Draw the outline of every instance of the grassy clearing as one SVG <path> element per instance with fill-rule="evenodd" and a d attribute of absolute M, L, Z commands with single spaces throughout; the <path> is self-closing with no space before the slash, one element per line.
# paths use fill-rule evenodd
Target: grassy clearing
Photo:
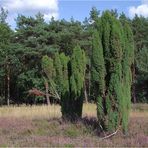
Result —
<path fill-rule="evenodd" d="M 19 107 L 15 106 L 7 107 L 1 107 L 0 110 L 0 117 L 14 117 L 19 118 L 21 117 L 29 119 L 36 119 L 34 118 L 44 119 L 58 117 L 56 118 L 61 117 L 60 106 L 58 105 L 54 105 L 50 106 L 23 106 Z"/>
<path fill-rule="evenodd" d="M 21 107 L 13 106 L 8 107 L 6 106 L 4 107 L 0 107 L 0 117 L 14 117 L 19 118 L 21 117 L 29 119 L 42 119 L 57 118 L 61 117 L 61 111 L 60 111 L 61 109 L 59 105 L 52 105 L 50 106 L 44 105 L 40 106 L 19 106 Z M 94 104 L 84 104 L 83 109 L 83 116 L 87 116 L 94 117 L 96 116 L 96 105 Z"/>
<path fill-rule="evenodd" d="M 56 118 L 60 118 L 61 116 L 61 109 L 59 105 L 52 105 L 50 106 L 44 105 L 40 106 L 19 106 L 21 107 L 14 106 L 6 107 L 8 106 L 2 107 L 0 107 L 0 117 L 11 117 L 20 118 L 35 119 L 45 119 Z M 146 104 L 133 104 L 132 107 L 131 116 L 136 116 L 141 117 L 139 116 L 144 116 L 148 117 L 148 105 Z M 84 104 L 83 109 L 83 117 L 87 116 L 88 117 L 96 117 L 96 106 L 97 105 L 88 103 L 89 104 Z"/>
<path fill-rule="evenodd" d="M 58 147 L 56 146 L 69 147 L 88 147 L 109 146 L 107 147 L 116 146 L 130 146 L 135 147 L 133 146 L 141 147 L 143 146 L 148 147 L 148 105 L 144 103 L 144 106 L 141 104 L 132 105 L 132 110 L 130 116 L 129 135 L 125 136 L 120 132 L 113 137 L 105 140 L 101 140 L 100 138 L 102 135 L 98 126 L 96 118 L 96 106 L 93 104 L 84 104 L 83 111 L 83 118 L 75 124 L 68 122 L 63 122 L 61 119 L 60 106 L 56 105 L 50 106 L 34 106 L 30 107 L 26 106 L 16 107 L 4 107 L 0 108 L 0 146 L 3 147 L 11 146 L 15 147 L 32 146 L 40 147 L 47 146 L 52 146 Z"/>

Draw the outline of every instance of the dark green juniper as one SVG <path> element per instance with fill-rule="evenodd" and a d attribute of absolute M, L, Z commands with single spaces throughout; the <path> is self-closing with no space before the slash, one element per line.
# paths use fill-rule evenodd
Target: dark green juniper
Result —
<path fill-rule="evenodd" d="M 130 28 L 127 22 L 122 22 L 122 25 L 119 20 L 114 17 L 109 11 L 103 13 L 101 20 L 101 33 L 95 30 L 93 36 L 92 64 L 92 80 L 94 88 L 94 93 L 97 100 L 97 107 L 98 119 L 101 126 L 111 131 L 116 130 L 121 124 L 124 131 L 127 131 L 128 120 L 131 101 L 131 88 L 132 80 L 131 67 L 133 63 L 134 59 L 133 36 Z"/>

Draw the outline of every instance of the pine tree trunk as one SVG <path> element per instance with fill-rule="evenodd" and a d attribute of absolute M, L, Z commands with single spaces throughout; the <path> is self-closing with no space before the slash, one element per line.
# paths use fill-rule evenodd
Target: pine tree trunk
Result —
<path fill-rule="evenodd" d="M 132 82 L 133 80 L 132 89 L 132 102 L 135 103 L 136 103 L 136 99 L 135 90 L 135 81 L 134 83 L 135 77 L 135 64 L 133 64 L 132 67 Z"/>
<path fill-rule="evenodd" d="M 86 83 L 86 79 L 84 79 L 84 95 L 85 103 L 88 103 L 88 98 L 87 89 L 86 85 L 87 85 Z M 84 77 L 86 77 L 86 69 L 84 69 Z"/>
<path fill-rule="evenodd" d="M 89 99 L 91 95 L 90 91 L 91 93 L 91 65 L 90 67 L 91 63 L 89 59 L 89 76 L 88 80 L 89 79 L 88 89 L 88 93 Z"/>
<path fill-rule="evenodd" d="M 7 104 L 9 107 L 10 103 L 10 74 L 9 65 L 7 63 Z"/>

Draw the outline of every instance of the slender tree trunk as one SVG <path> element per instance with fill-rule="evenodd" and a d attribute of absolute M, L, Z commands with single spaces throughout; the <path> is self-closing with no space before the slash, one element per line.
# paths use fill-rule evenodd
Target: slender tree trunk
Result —
<path fill-rule="evenodd" d="M 84 80 L 84 91 L 85 103 L 88 103 L 88 97 L 86 88 L 86 84 Z"/>
<path fill-rule="evenodd" d="M 47 81 L 45 81 L 46 94 L 47 105 L 50 105 L 49 92 L 49 86 Z"/>
<path fill-rule="evenodd" d="M 9 107 L 10 103 L 10 73 L 9 64 L 7 64 L 7 104 Z"/>
<path fill-rule="evenodd" d="M 87 85 L 86 80 L 86 73 L 87 69 L 84 69 L 84 91 L 85 103 L 88 103 L 88 97 L 86 83 Z"/>
<path fill-rule="evenodd" d="M 133 64 L 132 67 L 132 75 L 133 79 L 132 82 L 133 80 L 132 89 L 132 99 L 133 103 L 136 103 L 136 99 L 135 90 L 135 82 L 134 82 L 136 74 L 135 76 L 135 64 Z"/>
<path fill-rule="evenodd" d="M 89 59 L 89 71 L 88 69 L 89 73 L 88 80 L 89 80 L 88 85 L 88 95 L 90 99 L 90 95 L 92 94 L 90 94 L 91 90 L 90 92 L 91 88 L 91 67 L 90 66 L 91 64 Z"/>
<path fill-rule="evenodd" d="M 3 87 L 3 91 L 4 99 L 7 100 L 6 90 L 7 86 L 6 85 L 6 76 L 5 74 L 4 80 L 3 84 L 4 83 Z"/>

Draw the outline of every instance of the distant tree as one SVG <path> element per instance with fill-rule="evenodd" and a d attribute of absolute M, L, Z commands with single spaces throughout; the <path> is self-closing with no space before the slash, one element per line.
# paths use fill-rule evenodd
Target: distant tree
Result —
<path fill-rule="evenodd" d="M 138 93 L 136 95 L 137 97 L 137 102 L 146 102 L 147 104 L 148 100 L 148 90 L 147 92 L 148 88 L 148 63 L 147 65 L 148 61 L 148 48 L 144 47 L 146 48 L 141 49 L 139 53 L 139 55 L 137 55 L 136 62 L 136 63 L 138 70 L 137 75 L 136 79 L 137 77 L 136 90 L 134 90 Z"/>
<path fill-rule="evenodd" d="M 144 46 L 148 47 L 148 19 L 141 16 L 139 18 L 136 14 L 132 21 L 132 27 L 135 43 L 136 55 L 138 55 L 138 53 L 143 47 L 144 49 Z"/>
<path fill-rule="evenodd" d="M 147 80 L 148 82 L 147 76 L 146 76 L 144 71 L 141 71 L 141 67 L 142 68 L 139 64 L 146 58 L 139 58 L 139 55 L 141 55 L 141 53 L 147 50 L 148 52 L 148 18 L 145 18 L 141 16 L 135 15 L 135 16 L 131 22 L 132 26 L 133 35 L 134 35 L 135 53 L 135 75 L 134 88 L 133 92 L 134 94 L 134 102 L 146 102 L 147 99 L 146 99 L 148 95 L 147 90 L 148 86 L 147 85 Z"/>
<path fill-rule="evenodd" d="M 96 21 L 97 20 L 100 13 L 100 11 L 98 11 L 96 7 L 92 7 L 91 11 L 90 12 L 90 18 L 92 21 Z"/>
<path fill-rule="evenodd" d="M 10 103 L 10 78 L 11 72 L 10 72 L 12 64 L 14 59 L 13 60 L 14 56 L 13 58 L 13 52 L 10 48 L 10 44 L 11 34 L 12 32 L 10 28 L 6 22 L 5 22 L 7 15 L 7 14 L 3 8 L 1 8 L 0 19 L 0 56 L 1 54 L 0 59 L 1 70 L 0 68 L 1 83 L 5 84 L 2 86 L 3 90 L 1 91 L 2 93 L 0 96 L 3 95 L 4 95 L 6 99 L 7 97 L 7 105 L 11 104 Z"/>
<path fill-rule="evenodd" d="M 115 18 L 118 18 L 118 13 L 117 9 L 113 9 L 112 8 L 111 13 Z"/>
<path fill-rule="evenodd" d="M 6 10 L 2 7 L 0 11 L 0 23 L 2 24 L 6 24 L 7 14 L 8 16 L 8 11 Z"/>
<path fill-rule="evenodd" d="M 147 65 L 148 61 L 148 49 L 146 48 L 145 48 L 141 49 L 141 51 L 139 53 L 137 60 L 137 66 L 140 71 L 146 73 L 148 73 L 148 63 Z"/>
<path fill-rule="evenodd" d="M 46 95 L 47 102 L 48 106 L 50 104 L 49 93 L 53 95 L 55 95 L 56 90 L 57 92 L 55 85 L 54 79 L 55 75 L 55 69 L 53 64 L 53 60 L 47 56 L 43 56 L 42 61 L 42 68 L 44 72 L 46 75 L 45 79 L 44 77 L 45 81 Z"/>
<path fill-rule="evenodd" d="M 27 91 L 33 88 L 36 88 L 43 91 L 44 89 L 44 82 L 42 78 L 41 67 L 41 60 L 42 56 L 47 55 L 50 57 L 57 51 L 57 48 L 52 47 L 54 46 L 49 46 L 48 41 L 51 39 L 48 39 L 48 30 L 46 30 L 48 27 L 47 23 L 44 22 L 43 14 L 39 13 L 34 17 L 26 17 L 22 15 L 19 15 L 17 19 L 16 18 L 17 27 L 12 38 L 13 45 L 14 45 L 17 51 L 16 52 L 17 57 L 18 57 L 21 64 L 21 68 L 15 78 L 17 81 L 16 88 L 17 89 L 13 91 L 17 91 L 18 97 L 14 95 L 14 99 L 15 98 L 22 98 L 18 100 L 22 100 L 19 102 L 30 102 L 29 99 L 34 101 L 35 99 L 38 104 L 38 99 L 39 98 L 35 97 L 32 100 L 33 96 L 28 96 Z M 32 73 L 29 76 L 28 73 Z M 29 77 L 32 76 L 32 78 Z M 38 84 L 37 82 L 38 79 Z"/>

